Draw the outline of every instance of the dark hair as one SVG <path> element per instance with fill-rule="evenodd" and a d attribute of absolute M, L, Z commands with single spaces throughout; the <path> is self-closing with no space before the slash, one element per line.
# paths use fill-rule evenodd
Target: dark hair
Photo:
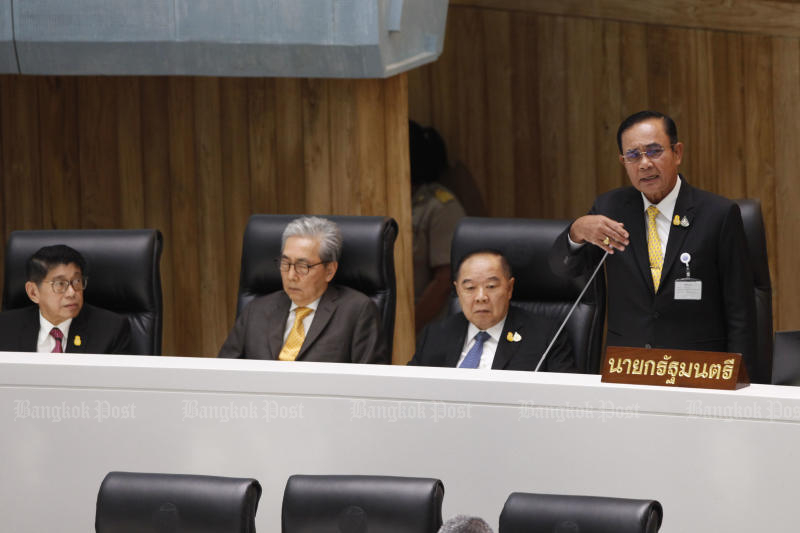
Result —
<path fill-rule="evenodd" d="M 508 280 L 512 277 L 512 270 L 510 264 L 504 254 L 498 250 L 489 248 L 472 251 L 461 257 L 457 263 L 457 268 L 453 271 L 454 281 L 458 279 L 458 274 L 463 263 L 468 259 L 476 255 L 485 254 L 496 256 L 500 258 L 502 271 Z"/>
<path fill-rule="evenodd" d="M 42 247 L 29 258 L 26 264 L 26 276 L 28 281 L 39 284 L 44 280 L 50 270 L 60 265 L 76 264 L 84 276 L 86 275 L 86 262 L 83 256 L 77 250 L 65 245 L 60 244 L 56 245 Z"/>
<path fill-rule="evenodd" d="M 671 146 L 678 142 L 677 128 L 675 123 L 671 117 L 656 111 L 644 110 L 633 114 L 622 121 L 617 132 L 617 143 L 621 155 L 622 153 L 622 145 L 621 140 L 622 134 L 636 124 L 652 119 L 662 119 L 665 131 L 670 140 Z"/>
<path fill-rule="evenodd" d="M 446 146 L 444 141 L 440 134 L 432 127 L 423 127 L 413 121 L 409 121 L 409 146 L 411 181 L 413 185 L 429 183 L 437 180 L 445 171 L 449 167 L 448 162 Z"/>

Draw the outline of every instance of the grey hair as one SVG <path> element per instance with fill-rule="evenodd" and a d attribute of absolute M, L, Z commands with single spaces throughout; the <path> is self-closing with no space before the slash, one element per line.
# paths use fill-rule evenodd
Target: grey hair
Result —
<path fill-rule="evenodd" d="M 342 238 L 341 233 L 338 227 L 334 222 L 320 217 L 312 216 L 306 216 L 292 220 L 283 231 L 281 248 L 282 252 L 288 238 L 294 236 L 315 238 L 319 243 L 319 255 L 321 260 L 325 262 L 338 262 L 341 253 L 342 245 Z"/>
<path fill-rule="evenodd" d="M 478 517 L 472 517 L 464 515 L 457 515 L 444 523 L 438 531 L 438 533 L 493 533 L 492 529 L 486 521 Z"/>

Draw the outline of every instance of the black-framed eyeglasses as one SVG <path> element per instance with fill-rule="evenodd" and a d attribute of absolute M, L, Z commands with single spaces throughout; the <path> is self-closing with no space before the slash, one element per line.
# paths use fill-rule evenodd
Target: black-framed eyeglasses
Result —
<path fill-rule="evenodd" d="M 623 160 L 627 163 L 634 163 L 640 161 L 643 155 L 652 160 L 659 159 L 666 149 L 659 144 L 651 144 L 646 147 L 644 151 L 637 149 L 633 149 L 626 151 L 623 155 Z M 674 145 L 670 145 L 671 149 Z"/>
<path fill-rule="evenodd" d="M 53 290 L 57 294 L 62 294 L 66 292 L 69 286 L 71 286 L 75 292 L 79 292 L 84 291 L 88 283 L 88 276 L 71 280 L 65 280 L 61 279 L 57 280 L 49 281 Z"/>
<path fill-rule="evenodd" d="M 314 264 L 310 264 L 304 261 L 300 261 L 293 263 L 286 258 L 279 258 L 274 260 L 282 272 L 288 272 L 292 266 L 298 276 L 304 276 L 308 274 L 311 268 L 328 263 L 328 261 L 324 261 Z"/>

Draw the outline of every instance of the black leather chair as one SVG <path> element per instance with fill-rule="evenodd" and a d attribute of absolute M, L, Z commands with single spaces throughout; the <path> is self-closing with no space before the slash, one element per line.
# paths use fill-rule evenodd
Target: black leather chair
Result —
<path fill-rule="evenodd" d="M 756 314 L 756 334 L 758 347 L 756 365 L 758 376 L 750 376 L 751 382 L 764 383 L 770 383 L 770 378 L 773 366 L 773 342 L 772 293 L 765 233 L 760 201 L 756 199 L 739 199 L 735 201 L 740 208 L 754 277 Z"/>
<path fill-rule="evenodd" d="M 376 476 L 295 475 L 288 479 L 284 495 L 282 511 L 282 533 L 366 533 L 370 532 L 393 533 L 436 533 L 442 524 L 441 510 L 444 492 L 443 483 L 438 479 Z"/>
<path fill-rule="evenodd" d="M 163 241 L 160 231 L 152 229 L 142 230 L 45 230 L 12 232 L 7 243 L 5 256 L 4 287 L 2 305 L 3 310 L 15 309 L 31 305 L 24 288 L 26 280 L 25 266 L 28 259 L 41 247 L 56 244 L 65 244 L 79 251 L 87 262 L 88 285 L 85 292 L 85 302 L 127 316 L 131 326 L 131 353 L 143 355 L 160 355 L 162 339 L 162 296 L 160 270 L 160 263 Z"/>
<path fill-rule="evenodd" d="M 784 331 L 775 333 L 774 346 L 774 351 L 771 383 L 778 385 L 791 385 L 800 386 L 800 331 Z"/>
<path fill-rule="evenodd" d="M 110 472 L 101 483 L 97 499 L 95 525 L 95 533 L 177 533 L 181 532 L 204 533 L 254 533 L 256 513 L 262 490 L 256 479 L 152 473 Z"/>
<path fill-rule="evenodd" d="M 463 256 L 480 249 L 494 249 L 503 253 L 510 263 L 515 280 L 512 304 L 546 315 L 561 322 L 582 290 L 586 280 L 575 281 L 559 277 L 551 271 L 547 258 L 554 241 L 570 222 L 564 220 L 512 219 L 466 217 L 461 220 L 454 234 L 451 250 L 451 265 L 457 265 Z M 576 365 L 581 372 L 598 373 L 601 364 L 602 342 L 605 313 L 605 281 L 600 272 L 566 325 L 565 330 L 575 351 Z M 451 304 L 451 313 L 460 311 L 457 299 L 454 295 Z"/>
<path fill-rule="evenodd" d="M 342 234 L 343 244 L 339 266 L 333 282 L 356 289 L 370 297 L 378 307 L 381 319 L 381 324 L 391 356 L 394 330 L 396 299 L 396 284 L 394 264 L 394 245 L 398 231 L 398 225 L 394 219 L 387 217 L 355 216 L 324 216 L 338 225 Z M 279 267 L 273 261 L 281 255 L 281 235 L 289 222 L 303 215 L 259 215 L 250 216 L 245 232 L 242 250 L 241 268 L 237 308 L 237 316 L 253 298 L 283 289 Z"/>
<path fill-rule="evenodd" d="M 501 514 L 499 524 L 499 533 L 654 533 L 659 530 L 663 517 L 662 505 L 657 501 L 601 497 L 521 493 L 512 493 L 507 499 Z"/>

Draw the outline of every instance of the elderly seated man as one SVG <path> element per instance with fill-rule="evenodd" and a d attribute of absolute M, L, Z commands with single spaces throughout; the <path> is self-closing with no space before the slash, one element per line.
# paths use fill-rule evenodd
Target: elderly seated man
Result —
<path fill-rule="evenodd" d="M 245 307 L 219 352 L 219 357 L 324 362 L 389 363 L 388 352 L 381 329 L 377 307 L 367 296 L 353 289 L 331 283 L 337 270 L 342 244 L 341 232 L 335 223 L 319 217 L 303 217 L 291 221 L 283 231 L 281 257 L 276 259 L 280 267 L 283 290 L 257 298 Z"/>

